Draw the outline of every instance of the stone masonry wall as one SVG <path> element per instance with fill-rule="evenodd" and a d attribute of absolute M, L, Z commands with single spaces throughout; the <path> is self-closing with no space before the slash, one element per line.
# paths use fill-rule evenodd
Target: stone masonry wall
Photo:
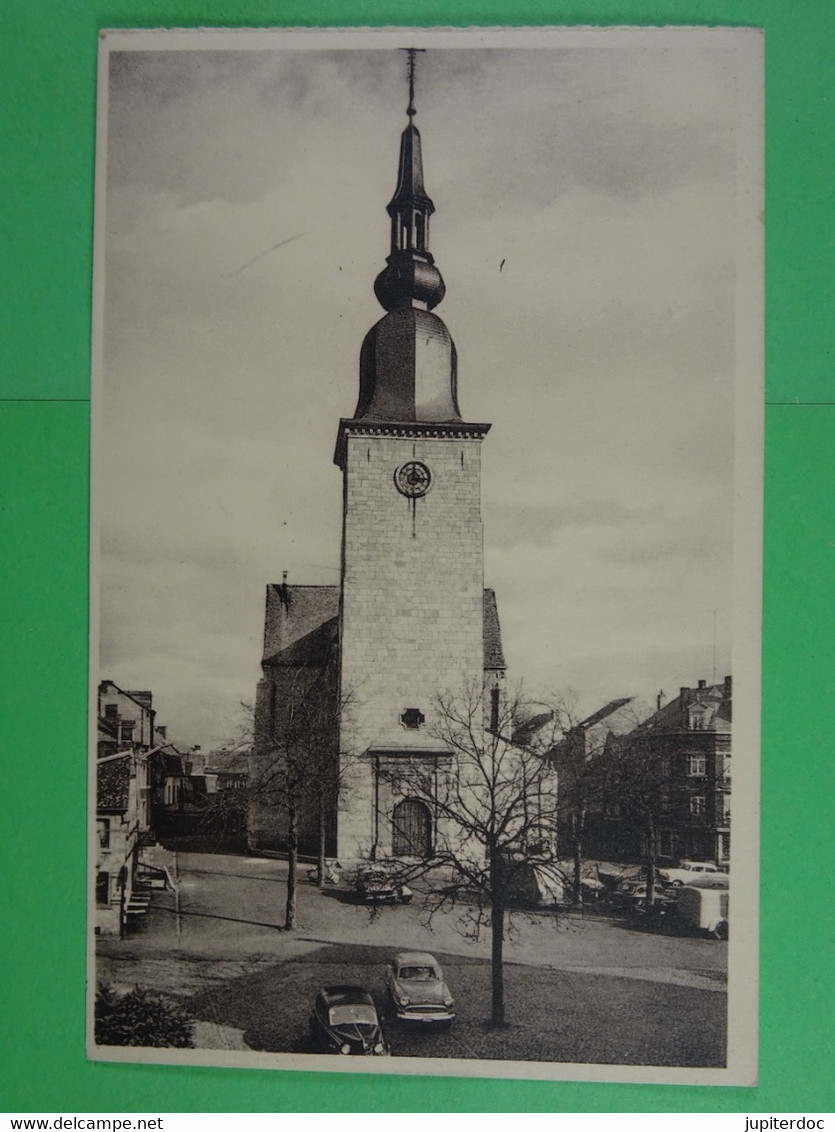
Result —
<path fill-rule="evenodd" d="M 466 687 L 479 687 L 483 676 L 483 541 L 480 508 L 480 438 L 458 439 L 350 436 L 347 442 L 345 497 L 341 656 L 341 700 L 350 699 L 343 709 L 341 747 L 353 753 L 352 769 L 340 799 L 338 841 L 340 859 L 368 856 L 374 844 L 375 820 L 374 759 L 361 757 L 370 748 L 407 753 L 439 747 L 431 734 L 436 715 L 436 697 L 440 691 L 461 694 Z M 396 469 L 413 458 L 424 462 L 432 472 L 432 484 L 427 494 L 413 502 L 398 491 L 393 480 Z M 404 728 L 399 717 L 407 708 L 418 708 L 427 719 L 418 731 Z"/>

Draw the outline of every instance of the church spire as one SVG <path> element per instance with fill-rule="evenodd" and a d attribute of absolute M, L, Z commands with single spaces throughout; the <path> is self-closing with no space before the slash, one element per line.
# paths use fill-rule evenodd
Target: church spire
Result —
<path fill-rule="evenodd" d="M 360 389 L 353 422 L 383 422 L 420 425 L 462 421 L 457 400 L 457 358 L 454 343 L 444 323 L 432 310 L 444 298 L 445 286 L 428 247 L 429 221 L 435 206 L 425 190 L 420 134 L 413 121 L 416 115 L 414 89 L 416 49 L 408 49 L 409 100 L 407 111 L 408 123 L 401 138 L 396 189 L 387 209 L 391 220 L 391 248 L 386 265 L 375 281 L 374 291 L 386 313 L 366 335 L 360 354 Z"/>
<path fill-rule="evenodd" d="M 425 191 L 420 133 L 415 125 L 415 60 L 418 49 L 410 48 L 408 54 L 409 101 L 406 113 L 410 121 L 401 136 L 397 184 L 394 195 L 387 208 L 391 221 L 391 248 L 386 267 L 377 278 L 374 288 L 378 300 L 387 311 L 405 307 L 430 310 L 440 303 L 445 293 L 443 280 L 429 251 L 429 219 L 435 210 L 433 202 Z"/>

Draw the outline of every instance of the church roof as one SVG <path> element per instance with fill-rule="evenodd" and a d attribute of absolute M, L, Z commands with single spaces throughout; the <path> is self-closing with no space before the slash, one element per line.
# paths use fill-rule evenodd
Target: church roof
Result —
<path fill-rule="evenodd" d="M 281 584 L 267 585 L 263 666 L 300 667 L 323 665 L 331 654 L 338 637 L 339 586 L 310 586 Z M 505 665 L 495 591 L 485 588 L 483 606 L 484 669 L 504 669 Z"/>
<path fill-rule="evenodd" d="M 339 586 L 290 585 L 282 583 L 267 585 L 263 662 L 268 662 L 297 642 L 321 628 L 323 624 L 337 616 L 339 604 Z"/>

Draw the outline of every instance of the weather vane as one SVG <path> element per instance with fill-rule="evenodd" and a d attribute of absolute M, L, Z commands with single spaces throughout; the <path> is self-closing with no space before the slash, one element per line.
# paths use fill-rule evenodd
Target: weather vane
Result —
<path fill-rule="evenodd" d="M 414 103 L 414 86 L 416 57 L 417 53 L 424 53 L 426 49 L 409 48 L 407 49 L 400 49 L 406 51 L 408 57 L 407 64 L 408 68 L 409 90 L 409 104 L 407 110 L 407 114 L 411 120 L 416 114 Z"/>

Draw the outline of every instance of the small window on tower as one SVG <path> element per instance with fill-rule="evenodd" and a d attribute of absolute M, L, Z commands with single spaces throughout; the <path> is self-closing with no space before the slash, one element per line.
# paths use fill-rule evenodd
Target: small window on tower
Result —
<path fill-rule="evenodd" d="M 413 729 L 417 730 L 425 721 L 425 717 L 418 708 L 408 708 L 401 714 L 400 719 L 403 726 L 408 729 Z"/>

